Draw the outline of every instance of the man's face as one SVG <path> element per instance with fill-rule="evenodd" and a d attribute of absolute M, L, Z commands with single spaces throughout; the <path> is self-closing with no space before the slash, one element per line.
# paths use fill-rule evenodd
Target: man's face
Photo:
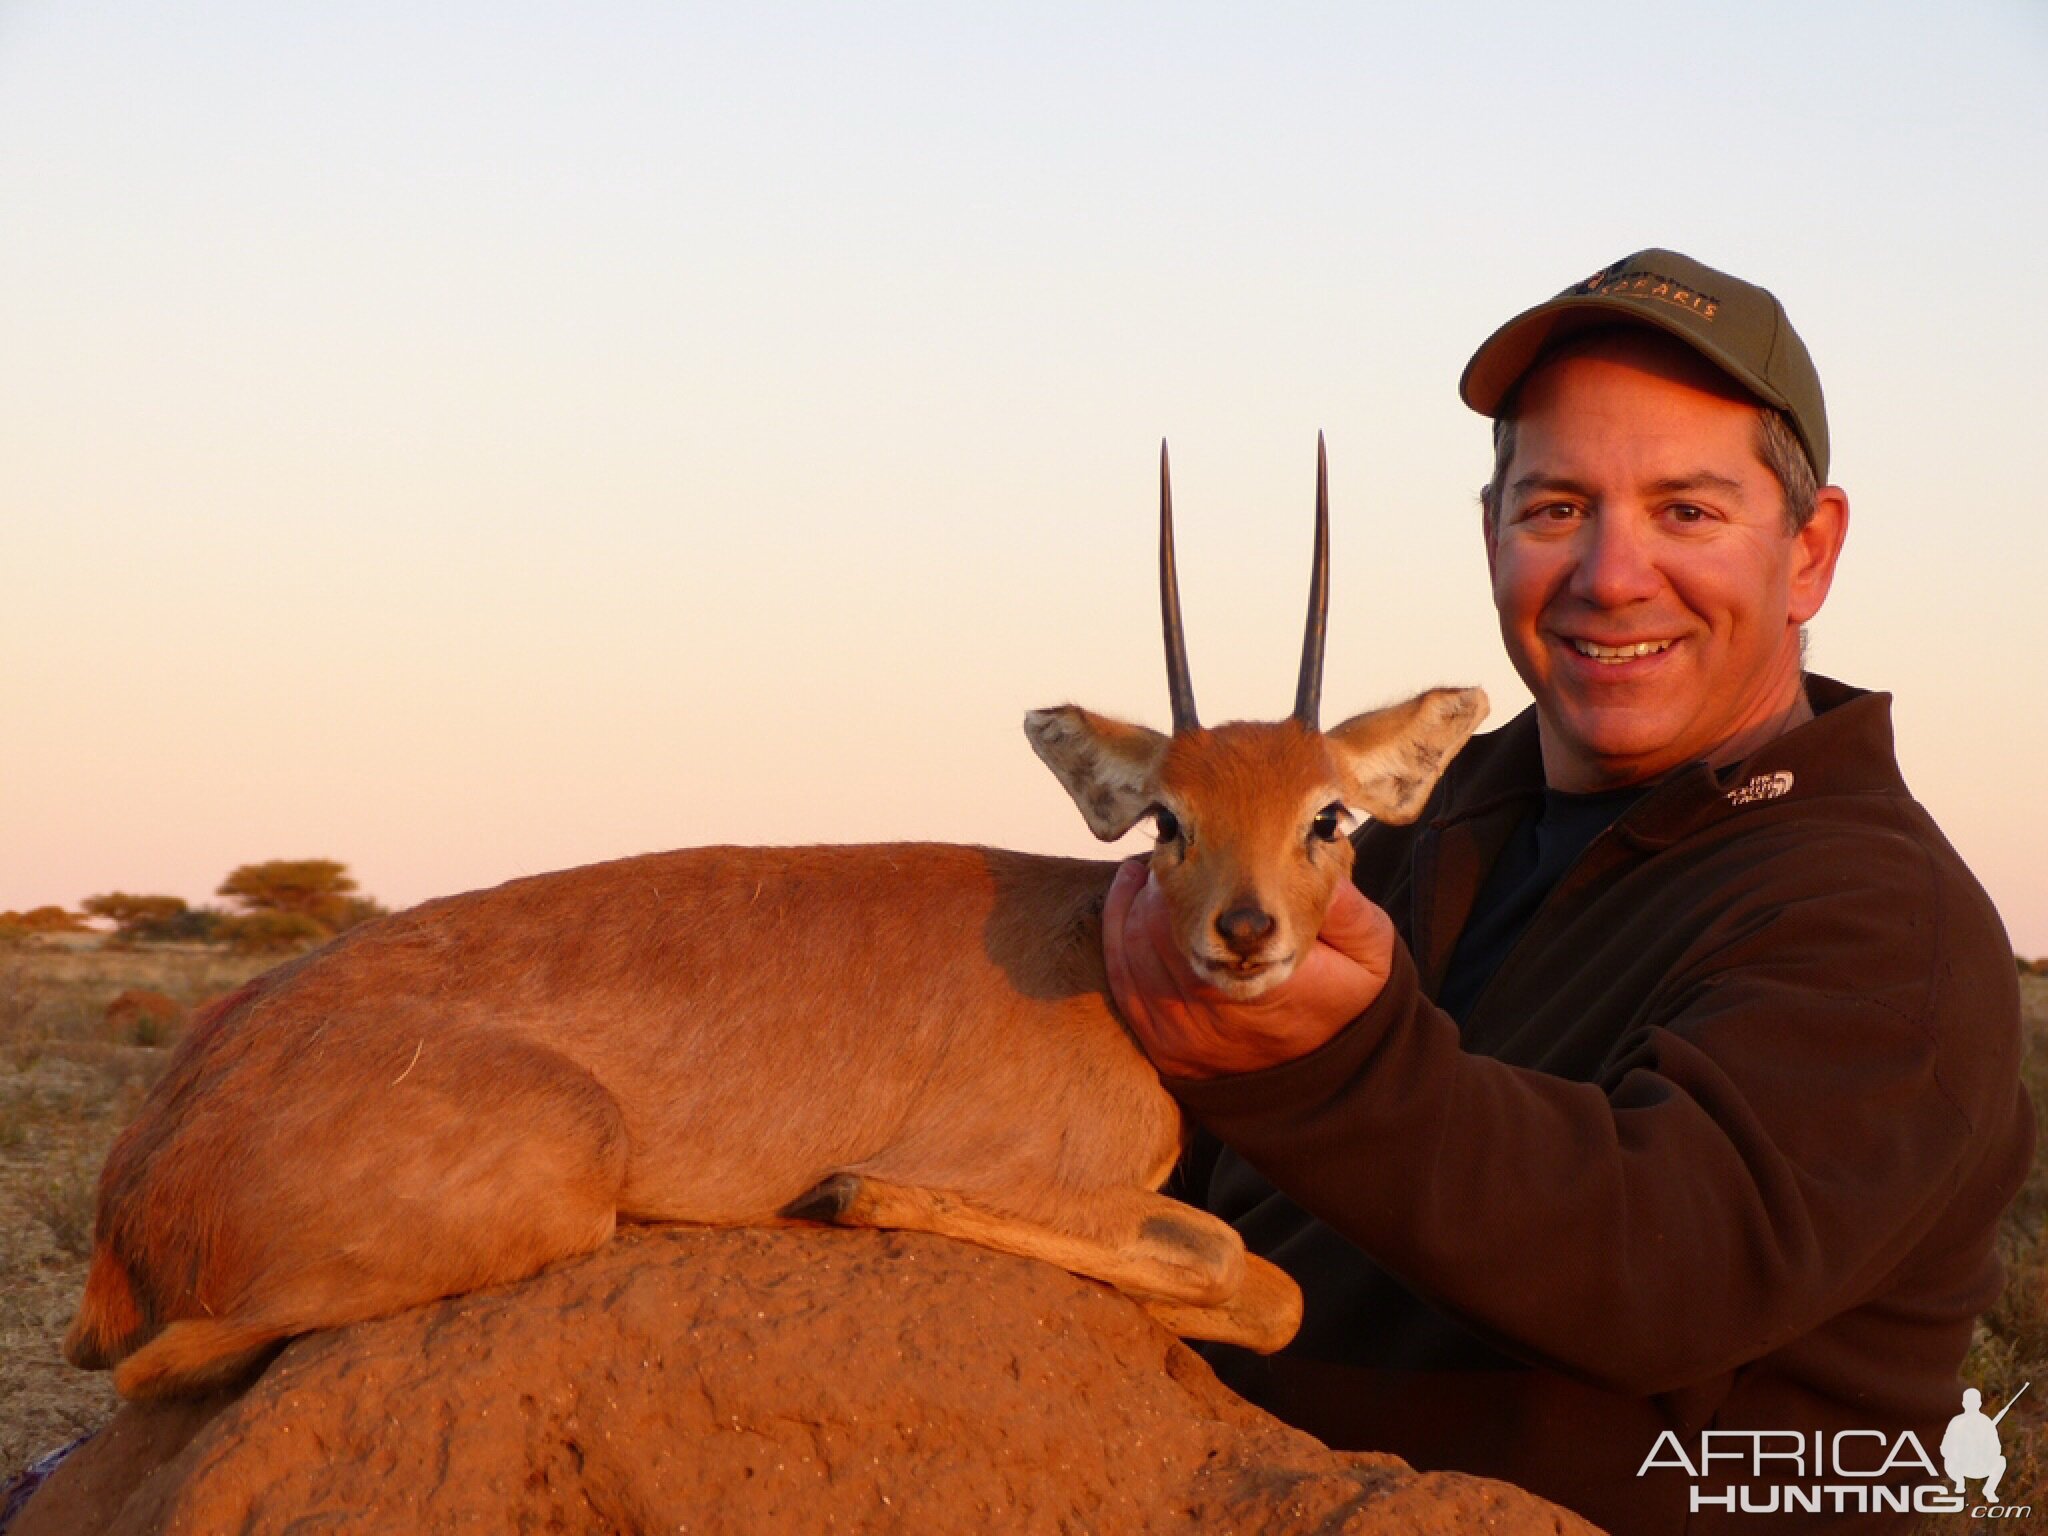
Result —
<path fill-rule="evenodd" d="M 1547 782 L 1557 789 L 1584 791 L 1646 781 L 1688 761 L 1732 762 L 1779 731 L 1801 702 L 1798 627 L 1821 608 L 1846 526 L 1846 499 L 1829 487 L 1808 527 L 1795 535 L 1786 528 L 1781 486 L 1756 453 L 1757 408 L 1690 351 L 1649 331 L 1619 332 L 1539 367 L 1521 388 L 1515 449 L 1487 546 L 1496 607 L 1509 656 L 1538 704 Z"/>

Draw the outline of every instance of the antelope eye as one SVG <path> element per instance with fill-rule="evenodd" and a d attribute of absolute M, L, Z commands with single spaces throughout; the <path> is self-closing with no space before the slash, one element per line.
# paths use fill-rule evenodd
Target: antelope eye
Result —
<path fill-rule="evenodd" d="M 1180 823 L 1175 815 L 1164 807 L 1155 807 L 1152 813 L 1155 819 L 1158 839 L 1162 842 L 1177 841 L 1181 835 Z"/>
<path fill-rule="evenodd" d="M 1325 842 L 1334 842 L 1340 837 L 1343 814 L 1343 806 L 1333 803 L 1317 813 L 1311 824 L 1310 833 L 1314 839 Z"/>

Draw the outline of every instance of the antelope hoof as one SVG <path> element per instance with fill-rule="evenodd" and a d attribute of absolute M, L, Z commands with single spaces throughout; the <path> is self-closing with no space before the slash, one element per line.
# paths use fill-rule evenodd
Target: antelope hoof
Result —
<path fill-rule="evenodd" d="M 841 1173 L 830 1176 L 784 1207 L 779 1213 L 783 1218 L 836 1225 L 857 1205 L 863 1183 L 857 1175 Z"/>

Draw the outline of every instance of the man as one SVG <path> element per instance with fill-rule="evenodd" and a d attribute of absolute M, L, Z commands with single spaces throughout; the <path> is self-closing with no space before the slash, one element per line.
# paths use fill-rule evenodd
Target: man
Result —
<path fill-rule="evenodd" d="M 1495 423 L 1496 461 L 1481 525 L 1503 640 L 1535 706 L 1464 750 L 1413 827 L 1368 826 L 1356 837 L 1355 895 L 1340 891 L 1318 945 L 1283 987 L 1246 1006 L 1205 991 L 1178 958 L 1136 861 L 1112 888 L 1104 931 L 1119 1007 L 1204 1135 L 1185 1169 L 1186 1189 L 1303 1282 L 1307 1311 L 1297 1342 L 1270 1360 L 1217 1350 L 1218 1372 L 1247 1396 L 1332 1443 L 1513 1480 L 1620 1532 L 1702 1531 L 1751 1522 L 1719 1501 L 1732 1485 L 1845 1483 L 1833 1461 L 1814 1466 L 1814 1431 L 1884 1451 L 1909 1429 L 1930 1452 L 1950 1409 L 1974 1317 L 1999 1291 L 1993 1228 L 2031 1156 L 2032 1115 L 2017 1081 L 2017 995 L 2010 949 L 1990 902 L 1901 781 L 1891 749 L 1887 698 L 1802 672 L 1802 627 L 1825 601 L 1848 526 L 1848 498 L 1827 482 L 1828 437 L 1820 381 L 1772 295 L 1674 253 L 1638 253 L 1508 322 L 1471 359 L 1460 392 Z M 1685 1472 L 1707 1430 L 1773 1432 L 1768 1461 Z M 1880 1529 L 1912 1518 L 1848 1515 L 1776 1516 L 1774 1530 Z M 1901 1464 L 1891 1480 L 1928 1483 L 1924 1469 Z"/>

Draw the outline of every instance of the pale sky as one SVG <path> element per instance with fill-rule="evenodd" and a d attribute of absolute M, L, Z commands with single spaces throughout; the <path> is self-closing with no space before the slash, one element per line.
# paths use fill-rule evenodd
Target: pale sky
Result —
<path fill-rule="evenodd" d="M 796 5 L 6 0 L 0 20 L 0 909 L 127 889 L 204 899 L 239 862 L 336 857 L 390 905 L 568 864 L 691 843 L 939 838 L 1081 853 L 1098 848 L 1018 730 L 1026 708 L 1070 699 L 1160 725 L 1167 716 L 1152 573 L 1158 440 L 1171 438 L 1195 684 L 1207 719 L 1283 714 L 1293 694 L 1318 429 L 1328 432 L 1335 527 L 1328 717 L 1442 683 L 1483 683 L 1503 720 L 1524 705 L 1488 605 L 1473 493 L 1487 470 L 1487 428 L 1454 394 L 1465 357 L 1499 321 L 1632 249 L 1667 244 L 1774 289 L 1818 358 L 1854 524 L 1833 598 L 1812 629 L 1815 670 L 1893 693 L 1903 770 L 1993 894 L 2022 953 L 2047 955 L 2048 569 L 2039 447 L 2048 346 L 2048 8 L 2037 0 L 1711 5 L 1658 13 L 1576 5 Z"/>

